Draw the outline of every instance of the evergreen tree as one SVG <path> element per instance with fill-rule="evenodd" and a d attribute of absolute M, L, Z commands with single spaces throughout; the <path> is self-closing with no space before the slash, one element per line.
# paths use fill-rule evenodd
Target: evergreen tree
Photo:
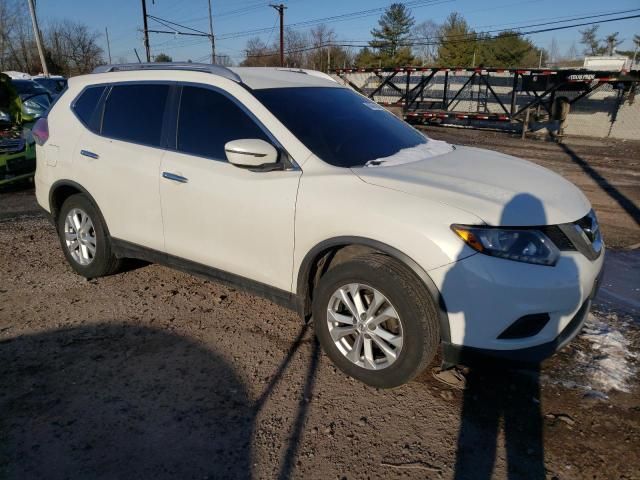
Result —
<path fill-rule="evenodd" d="M 378 62 L 385 66 L 404 65 L 412 63 L 413 59 L 410 48 L 404 44 L 409 40 L 411 30 L 415 23 L 415 21 L 409 10 L 404 4 L 398 3 L 392 3 L 385 11 L 378 21 L 379 28 L 374 28 L 371 32 L 374 40 L 369 43 L 371 47 L 378 50 L 379 57 Z"/>
<path fill-rule="evenodd" d="M 502 67 L 506 68 L 521 67 L 539 67 L 540 50 L 536 48 L 530 40 L 523 38 L 516 33 L 507 31 L 501 33 L 488 41 L 484 41 L 478 44 L 478 53 L 479 62 L 488 67 Z"/>
<path fill-rule="evenodd" d="M 580 43 L 586 46 L 584 51 L 585 55 L 599 55 L 603 53 L 603 50 L 600 46 L 600 42 L 597 36 L 597 32 L 599 28 L 599 25 L 594 25 L 583 30 L 579 30 L 581 37 Z"/>
<path fill-rule="evenodd" d="M 470 27 L 462 15 L 456 12 L 452 12 L 447 18 L 441 28 L 439 37 L 438 58 L 439 65 L 469 67 L 473 61 L 474 52 L 476 51 L 477 35 Z"/>
<path fill-rule="evenodd" d="M 161 54 L 156 55 L 154 59 L 155 62 L 173 62 L 172 57 L 164 53 L 159 53 Z"/>
<path fill-rule="evenodd" d="M 623 43 L 623 40 L 618 40 L 619 31 L 614 33 L 606 36 L 604 41 L 606 50 L 606 54 L 610 56 L 614 54 L 616 47 Z"/>

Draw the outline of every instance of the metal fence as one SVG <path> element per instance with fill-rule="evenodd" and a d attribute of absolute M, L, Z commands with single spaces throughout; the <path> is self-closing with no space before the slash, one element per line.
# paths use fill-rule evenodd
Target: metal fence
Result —
<path fill-rule="evenodd" d="M 334 71 L 336 78 L 379 103 L 401 109 L 404 118 L 413 123 L 429 123 L 522 130 L 524 124 L 529 128 L 555 128 L 561 123 L 566 134 L 633 139 L 640 140 L 640 104 L 634 100 L 640 84 L 639 71 L 621 72 L 574 70 L 554 70 L 421 68 L 406 67 L 391 69 L 343 69 Z"/>

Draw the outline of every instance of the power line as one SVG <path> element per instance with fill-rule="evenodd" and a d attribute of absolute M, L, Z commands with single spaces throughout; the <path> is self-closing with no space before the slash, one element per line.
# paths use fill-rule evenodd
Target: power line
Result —
<path fill-rule="evenodd" d="M 502 35 L 482 36 L 485 32 L 473 32 L 473 38 L 462 38 L 451 40 L 443 39 L 448 43 L 452 44 L 469 42 L 484 41 L 489 41 L 497 38 L 518 37 L 522 36 L 574 28 L 583 26 L 640 18 L 640 14 L 610 19 L 604 19 L 592 22 L 586 22 L 534 30 L 516 32 L 511 29 L 505 29 L 501 31 Z M 341 42 L 326 42 L 321 44 L 294 49 L 286 50 L 286 54 L 296 53 L 323 48 L 332 47 L 362 47 L 369 46 L 368 43 L 360 45 L 347 41 Z M 423 42 L 405 42 L 398 44 L 402 46 L 438 45 L 443 40 L 441 36 L 439 41 Z M 271 56 L 276 55 L 276 52 L 266 52 L 261 54 L 247 55 L 248 58 Z M 520 28 L 530 28 L 541 24 L 525 26 Z M 550 22 L 547 24 L 552 24 L 557 22 Z M 579 20 L 579 17 L 573 20 Z"/>
<path fill-rule="evenodd" d="M 516 31 L 523 28 L 530 28 L 542 26 L 555 25 L 560 23 L 564 23 L 590 19 L 635 12 L 639 12 L 640 8 L 635 9 L 625 10 L 602 14 L 598 14 L 568 18 L 564 20 L 558 20 L 524 25 L 519 27 L 511 28 L 493 29 L 476 32 L 473 31 L 468 33 L 443 37 L 439 35 L 438 36 L 410 37 L 413 40 L 420 40 L 433 41 L 439 43 L 442 41 L 453 41 L 458 39 L 465 38 L 472 40 L 482 40 L 481 36 L 486 34 Z M 429 45 L 418 42 L 399 42 L 398 46 Z M 356 43 L 370 42 L 367 40 L 345 40 L 344 42 L 358 44 Z"/>
<path fill-rule="evenodd" d="M 293 28 L 300 27 L 306 27 L 324 23 L 331 23 L 362 18 L 380 13 L 385 11 L 388 7 L 380 7 L 376 8 L 363 10 L 342 14 L 292 23 L 287 26 Z M 224 34 L 218 36 L 219 39 L 228 39 L 260 34 L 269 32 L 270 28 L 262 28 Z M 401 3 L 408 7 L 418 8 L 426 6 L 433 6 L 445 3 L 450 3 L 455 0 L 414 0 Z"/>
<path fill-rule="evenodd" d="M 148 17 L 157 22 L 162 24 L 168 28 L 172 28 L 171 25 L 204 35 L 205 36 L 209 36 L 209 33 L 186 26 L 181 24 L 151 15 L 148 15 Z M 180 33 L 179 31 L 175 33 Z"/>

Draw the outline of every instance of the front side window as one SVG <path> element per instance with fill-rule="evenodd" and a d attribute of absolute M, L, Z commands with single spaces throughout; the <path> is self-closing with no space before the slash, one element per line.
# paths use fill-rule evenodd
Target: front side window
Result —
<path fill-rule="evenodd" d="M 217 160 L 226 161 L 224 147 L 227 142 L 240 139 L 260 139 L 269 142 L 269 138 L 248 114 L 229 98 L 223 94 L 213 90 L 199 87 L 185 86 L 182 90 L 179 112 L 177 139 L 177 149 L 181 152 L 205 157 Z"/>
<path fill-rule="evenodd" d="M 160 146 L 164 113 L 170 86 L 159 84 L 132 84 L 130 85 L 117 85 L 113 87 L 106 101 L 103 117 L 102 130 L 103 135 L 112 138 L 152 146 Z"/>
<path fill-rule="evenodd" d="M 256 98 L 262 103 L 301 141 L 317 156 L 331 165 L 343 167 L 363 166 L 368 162 L 392 156 L 401 150 L 415 147 L 429 142 L 426 137 L 372 101 L 346 88 L 326 87 L 286 88 L 258 89 L 253 92 Z"/>

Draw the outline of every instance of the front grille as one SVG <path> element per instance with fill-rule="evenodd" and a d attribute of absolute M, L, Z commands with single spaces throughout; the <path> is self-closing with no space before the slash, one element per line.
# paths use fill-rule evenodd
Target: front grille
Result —
<path fill-rule="evenodd" d="M 555 225 L 541 227 L 541 230 L 553 243 L 559 250 L 564 251 L 575 251 L 576 249 L 575 245 L 559 227 Z"/>
<path fill-rule="evenodd" d="M 18 153 L 24 150 L 25 146 L 25 139 L 20 138 L 18 139 L 4 139 L 0 140 L 0 154 L 11 154 Z"/>

